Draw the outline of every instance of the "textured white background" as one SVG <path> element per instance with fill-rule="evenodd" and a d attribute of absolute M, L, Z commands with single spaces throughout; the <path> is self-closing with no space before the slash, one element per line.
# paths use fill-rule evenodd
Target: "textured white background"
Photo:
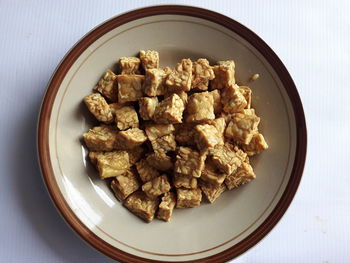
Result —
<path fill-rule="evenodd" d="M 87 245 L 68 228 L 56 211 L 48 197 L 41 179 L 36 159 L 35 138 L 38 109 L 47 83 L 56 66 L 67 51 L 79 38 L 96 25 L 111 17 L 128 10 L 149 5 L 170 3 L 194 5 L 208 8 L 233 18 L 253 30 L 271 46 L 285 64 L 296 83 L 304 105 L 308 129 L 308 155 L 303 180 L 293 203 L 281 222 L 263 241 L 235 261 L 240 263 L 247 262 L 350 262 L 350 256 L 350 149 L 350 92 L 349 83 L 350 57 L 350 1 L 258 1 L 138 1 L 134 0 L 122 1 L 22 1 L 0 0 L 0 189 L 0 262 L 72 263 L 113 262 Z"/>

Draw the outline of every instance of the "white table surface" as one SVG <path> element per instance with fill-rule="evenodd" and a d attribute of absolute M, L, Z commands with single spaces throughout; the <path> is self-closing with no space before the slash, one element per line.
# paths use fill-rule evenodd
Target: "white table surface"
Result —
<path fill-rule="evenodd" d="M 0 262 L 70 263 L 83 262 L 113 262 L 90 247 L 74 234 L 58 214 L 46 193 L 37 164 L 35 143 L 37 115 L 45 87 L 56 66 L 67 51 L 79 38 L 96 25 L 111 17 L 128 10 L 149 5 L 170 3 L 194 5 L 208 8 L 231 17 L 247 26 L 263 38 L 274 50 L 285 64 L 295 81 L 304 105 L 308 130 L 308 153 L 304 176 L 294 201 L 277 227 L 261 242 L 234 262 L 249 262 L 350 262 L 350 153 L 350 88 L 348 82 L 350 67 L 350 1 L 287 1 L 238 1 L 221 1 L 219 5 L 213 1 L 147 1 L 137 0 L 117 1 L 22 1 L 0 0 L 0 172 Z"/>

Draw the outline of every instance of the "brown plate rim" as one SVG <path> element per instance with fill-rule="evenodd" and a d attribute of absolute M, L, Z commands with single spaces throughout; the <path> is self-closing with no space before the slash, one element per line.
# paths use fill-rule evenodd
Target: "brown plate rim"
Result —
<path fill-rule="evenodd" d="M 38 124 L 37 139 L 38 159 L 43 179 L 53 202 L 65 220 L 78 235 L 95 248 L 106 255 L 121 262 L 133 262 L 137 263 L 152 262 L 170 262 L 142 258 L 125 252 L 112 246 L 97 236 L 82 223 L 70 208 L 59 189 L 53 173 L 49 151 L 49 126 L 53 103 L 60 85 L 69 69 L 80 55 L 97 39 L 111 30 L 133 20 L 155 15 L 182 15 L 200 18 L 219 24 L 241 36 L 258 50 L 270 64 L 276 72 L 284 86 L 291 102 L 295 116 L 297 140 L 295 158 L 291 176 L 284 192 L 275 208 L 264 222 L 250 235 L 235 245 L 219 253 L 202 259 L 186 261 L 184 262 L 197 262 L 214 263 L 225 262 L 240 255 L 256 244 L 271 231 L 281 218 L 288 208 L 296 192 L 300 182 L 305 164 L 307 144 L 307 133 L 304 113 L 301 101 L 295 85 L 285 66 L 274 52 L 262 39 L 249 29 L 232 19 L 221 14 L 209 10 L 191 6 L 171 5 L 163 5 L 143 8 L 131 11 L 110 19 L 94 29 L 82 38 L 67 54 L 58 66 L 48 85 L 41 107 Z"/>

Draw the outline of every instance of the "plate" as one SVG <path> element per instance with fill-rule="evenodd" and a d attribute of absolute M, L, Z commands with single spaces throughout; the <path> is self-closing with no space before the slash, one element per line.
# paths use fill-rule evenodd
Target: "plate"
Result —
<path fill-rule="evenodd" d="M 91 245 L 108 256 L 122 262 L 224 262 L 241 254 L 256 244 L 275 226 L 285 212 L 292 200 L 301 179 L 306 153 L 306 126 L 302 105 L 296 88 L 288 72 L 281 61 L 266 43 L 250 30 L 232 19 L 208 10 L 186 6 L 154 6 L 129 12 L 111 19 L 94 29 L 81 39 L 68 53 L 59 65 L 50 82 L 41 107 L 38 129 L 38 154 L 43 177 L 48 190 L 56 207 L 75 232 Z M 173 66 L 182 58 L 196 59 L 202 57 L 208 58 L 212 63 L 220 60 L 235 59 L 238 79 L 244 84 L 253 73 L 259 73 L 261 78 L 249 84 L 253 91 L 253 105 L 261 119 L 260 128 L 270 146 L 268 150 L 252 160 L 257 177 L 253 182 L 235 190 L 225 192 L 213 205 L 205 204 L 195 209 L 176 209 L 170 224 L 155 220 L 149 224 L 144 223 L 124 208 L 113 195 L 104 181 L 99 179 L 95 170 L 86 159 L 87 152 L 81 143 L 81 135 L 93 125 L 81 98 L 90 93 L 104 71 L 114 66 L 119 57 L 136 55 L 140 49 L 153 49 L 159 51 L 161 66 L 169 65 Z"/>

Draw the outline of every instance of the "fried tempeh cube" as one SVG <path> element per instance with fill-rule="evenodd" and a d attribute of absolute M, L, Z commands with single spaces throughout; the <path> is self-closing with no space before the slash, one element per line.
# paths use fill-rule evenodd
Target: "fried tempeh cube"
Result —
<path fill-rule="evenodd" d="M 240 143 L 248 145 L 253 137 L 258 131 L 258 125 L 260 121 L 259 117 L 253 115 L 249 115 L 241 113 L 236 113 L 231 116 L 231 121 L 229 122 L 225 131 L 225 137 L 226 137 Z"/>
<path fill-rule="evenodd" d="M 197 177 L 197 178 L 201 176 L 201 173 L 204 167 L 204 163 L 206 158 L 206 154 L 202 153 L 200 153 L 197 151 L 187 147 L 179 147 L 177 151 L 176 160 L 174 170 L 174 172 L 189 176 Z"/>
<path fill-rule="evenodd" d="M 138 128 L 139 124 L 139 121 L 137 113 L 133 106 L 124 106 L 117 109 L 115 111 L 115 121 L 117 128 L 121 130 L 125 130 L 129 128 Z"/>
<path fill-rule="evenodd" d="M 223 183 L 219 185 L 215 185 L 209 184 L 201 180 L 199 184 L 202 191 L 206 197 L 209 202 L 212 203 L 226 190 L 226 185 Z"/>
<path fill-rule="evenodd" d="M 144 192 L 140 191 L 136 191 L 128 197 L 124 203 L 124 205 L 127 209 L 140 218 L 147 222 L 151 222 L 153 219 L 159 204 L 159 200 L 157 199 L 152 199 L 147 196 Z"/>
<path fill-rule="evenodd" d="M 242 145 L 243 150 L 249 155 L 247 156 L 253 156 L 253 155 L 261 153 L 264 150 L 268 149 L 268 145 L 265 140 L 262 134 L 258 133 L 256 134 L 254 134 L 249 144 L 247 145 Z"/>
<path fill-rule="evenodd" d="M 159 176 L 160 175 L 158 171 L 154 168 L 148 164 L 148 163 L 145 159 L 141 159 L 140 161 L 136 163 L 136 168 L 139 175 L 142 181 L 143 182 L 145 183 Z"/>
<path fill-rule="evenodd" d="M 84 101 L 88 109 L 95 117 L 98 121 L 106 123 L 111 123 L 113 120 L 113 116 L 110 108 L 106 101 L 102 96 L 102 95 L 98 93 L 94 93 L 84 97 Z"/>
<path fill-rule="evenodd" d="M 147 156 L 146 159 L 149 165 L 150 165 L 156 169 L 161 171 L 165 171 L 169 170 L 173 168 L 173 163 L 170 156 L 163 152 L 156 152 Z"/>
<path fill-rule="evenodd" d="M 214 108 L 214 102 L 212 94 L 208 92 L 203 92 L 199 93 L 195 93 L 188 97 L 188 103 L 186 109 L 187 114 L 186 118 L 186 122 L 197 122 L 204 121 L 212 119 L 215 119 Z"/>
<path fill-rule="evenodd" d="M 186 189 L 178 188 L 176 189 L 177 193 L 177 197 L 176 208 L 190 208 L 199 206 L 202 199 L 202 192 L 200 188 L 192 189 Z"/>
<path fill-rule="evenodd" d="M 121 57 L 119 60 L 120 74 L 122 75 L 127 74 L 125 75 L 134 74 L 139 74 L 140 59 L 136 57 Z"/>
<path fill-rule="evenodd" d="M 111 177 L 116 177 L 116 176 L 124 174 L 130 167 L 129 156 L 127 152 L 125 151 L 116 151 L 112 152 L 107 152 L 102 155 L 98 155 L 97 158 L 97 166 L 101 179 L 103 179 Z"/>
<path fill-rule="evenodd" d="M 116 76 L 111 70 L 107 70 L 94 89 L 99 92 L 111 101 L 114 102 L 118 101 L 117 100 L 117 95 L 116 80 Z"/>
<path fill-rule="evenodd" d="M 167 75 L 163 69 L 155 68 L 153 69 L 147 69 L 146 71 L 144 84 L 143 89 L 144 87 L 144 93 L 149 96 L 155 96 L 164 95 L 165 93 L 165 89 L 164 85 L 165 79 Z"/>
<path fill-rule="evenodd" d="M 205 182 L 215 186 L 217 186 L 221 185 L 224 181 L 227 175 L 219 170 L 213 162 L 212 160 L 207 160 L 204 168 L 201 175 L 201 180 L 205 181 Z"/>
<path fill-rule="evenodd" d="M 151 50 L 143 51 L 145 50 L 140 50 L 139 56 L 140 56 L 141 61 L 142 65 L 145 70 L 150 69 L 159 68 L 159 54 L 157 51 Z"/>
<path fill-rule="evenodd" d="M 174 173 L 173 176 L 173 183 L 176 188 L 183 188 L 192 189 L 197 188 L 197 178 L 193 177 L 194 176 L 183 175 L 178 173 Z"/>
<path fill-rule="evenodd" d="M 147 125 L 145 129 L 146 133 L 148 137 L 151 142 L 152 147 L 155 152 L 163 152 L 174 151 L 176 147 L 175 137 L 173 133 L 174 129 L 175 130 L 173 125 L 171 124 L 153 124 L 151 125 Z"/>
<path fill-rule="evenodd" d="M 217 145 L 212 149 L 209 150 L 209 155 L 214 165 L 224 173 L 226 174 L 230 174 L 236 170 L 241 164 L 242 160 L 241 159 L 236 153 L 233 146 L 228 143 L 223 144 L 225 145 Z"/>
<path fill-rule="evenodd" d="M 142 85 L 144 80 L 144 76 L 142 75 L 117 75 L 118 89 L 118 101 L 119 103 L 123 103 L 131 101 L 137 101 L 143 96 Z"/>
<path fill-rule="evenodd" d="M 152 198 L 152 199 L 157 197 L 165 193 L 170 191 L 171 187 L 171 186 L 166 175 L 162 175 L 153 179 L 142 185 L 142 191 L 144 191 L 148 197 Z"/>
<path fill-rule="evenodd" d="M 168 124 L 181 123 L 182 121 L 182 114 L 184 110 L 184 104 L 180 97 L 176 94 L 172 94 L 172 95 L 166 98 L 157 105 L 153 118 L 156 123 L 164 124 Z"/>
<path fill-rule="evenodd" d="M 242 111 L 247 105 L 247 101 L 243 95 L 240 91 L 238 86 L 236 85 L 227 85 L 221 92 L 221 100 L 223 107 L 223 111 L 227 112 L 228 113 L 234 113 Z"/>
<path fill-rule="evenodd" d="M 239 86 L 239 90 L 244 97 L 247 102 L 246 109 L 250 109 L 251 107 L 251 102 L 252 90 L 247 86 Z"/>
<path fill-rule="evenodd" d="M 221 113 L 222 109 L 221 97 L 220 90 L 216 89 L 214 90 L 208 93 L 212 94 L 213 100 L 214 104 L 213 102 L 214 113 L 217 114 Z"/>
<path fill-rule="evenodd" d="M 158 213 L 157 214 L 157 218 L 164 221 L 168 222 L 172 216 L 173 210 L 176 204 L 176 198 L 175 194 L 171 192 L 166 192 L 168 193 L 165 193 L 161 200 L 161 202 L 159 205 Z"/>
<path fill-rule="evenodd" d="M 246 162 L 242 162 L 241 166 L 234 172 L 227 176 L 225 180 L 225 183 L 228 189 L 230 190 L 239 186 L 247 183 L 256 178 L 256 177 L 252 168 L 250 164 Z"/>
<path fill-rule="evenodd" d="M 193 89 L 200 90 L 204 91 L 208 89 L 209 80 L 211 80 L 215 78 L 214 72 L 207 59 L 201 58 L 199 59 L 193 63 L 192 76 L 192 87 Z"/>
<path fill-rule="evenodd" d="M 144 97 L 139 99 L 139 111 L 140 115 L 143 120 L 150 120 L 152 119 L 156 108 L 158 104 L 158 98 L 156 97 Z"/>
<path fill-rule="evenodd" d="M 219 132 L 217 128 L 213 125 L 207 124 L 199 124 L 195 126 L 195 134 L 194 138 L 198 149 L 201 151 L 205 150 L 209 148 L 213 147 L 218 144 L 224 144 L 222 133 Z"/>
<path fill-rule="evenodd" d="M 175 127 L 176 127 L 175 134 L 175 139 L 180 145 L 185 146 L 193 146 L 196 144 L 195 141 L 195 132 L 194 128 L 196 124 L 188 123 L 182 123 L 180 124 L 176 124 Z"/>
<path fill-rule="evenodd" d="M 111 126 L 103 125 L 92 128 L 88 132 L 83 134 L 83 138 L 85 142 L 86 145 L 90 151 L 111 151 L 116 148 L 115 147 L 116 137 L 117 132 L 115 128 Z"/>
<path fill-rule="evenodd" d="M 118 132 L 116 136 L 116 147 L 119 149 L 127 150 L 132 149 L 144 143 L 147 139 L 146 135 L 145 135 L 144 131 L 138 128 L 132 128 L 127 130 Z"/>
<path fill-rule="evenodd" d="M 90 151 L 88 155 L 90 161 L 95 167 L 97 164 L 97 158 L 99 155 L 103 155 L 104 153 L 105 152 L 100 152 Z"/>
<path fill-rule="evenodd" d="M 219 60 L 218 65 L 214 66 L 213 67 L 215 78 L 211 81 L 210 85 L 212 90 L 215 89 L 221 89 L 227 86 L 228 85 L 235 84 L 235 75 L 234 77 L 235 71 L 235 64 L 233 60 L 228 60 L 230 61 L 220 61 Z"/>
<path fill-rule="evenodd" d="M 182 58 L 181 63 L 178 63 L 174 70 L 171 71 L 168 75 L 165 82 L 168 88 L 175 92 L 175 91 L 179 91 L 182 90 L 187 92 L 191 89 L 192 75 L 192 67 L 193 65 L 191 60 L 189 59 L 183 59 Z"/>
<path fill-rule="evenodd" d="M 135 147 L 132 149 L 127 150 L 127 151 L 129 155 L 129 160 L 130 164 L 134 164 L 140 160 L 144 154 L 145 150 L 142 146 L 138 146 L 140 147 Z"/>
<path fill-rule="evenodd" d="M 128 197 L 131 194 L 139 189 L 140 185 L 136 172 L 134 169 L 130 169 L 132 170 L 128 170 L 125 174 L 119 175 L 111 182 L 111 187 L 115 195 L 119 201 L 121 201 Z"/>

